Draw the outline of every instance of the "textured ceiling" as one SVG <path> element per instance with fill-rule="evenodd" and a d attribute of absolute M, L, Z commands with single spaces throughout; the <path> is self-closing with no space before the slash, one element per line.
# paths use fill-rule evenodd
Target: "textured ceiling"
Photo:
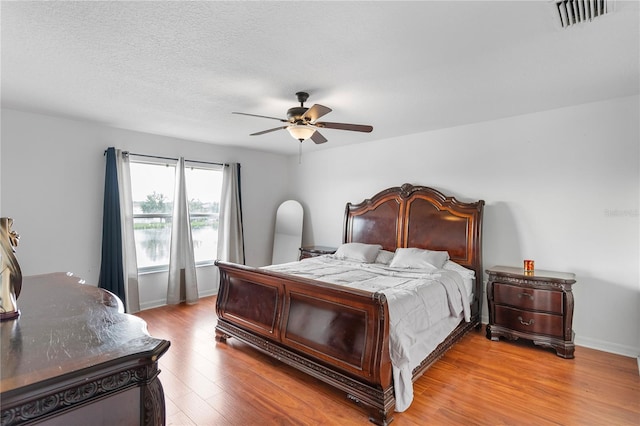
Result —
<path fill-rule="evenodd" d="M 592 22 L 564 29 L 559 25 L 553 1 L 354 2 L 178 2 L 96 2 L 1 2 L 1 94 L 3 107 L 83 119 L 117 127 L 199 141 L 292 154 L 298 153 L 298 143 L 284 130 L 260 136 L 247 136 L 251 133 L 279 126 L 277 121 L 230 114 L 235 111 L 285 118 L 288 107 L 296 106 L 295 92 L 303 90 L 311 94 L 306 106 L 319 103 L 334 109 L 324 120 L 372 125 L 375 129 L 369 134 L 326 129 L 321 132 L 330 141 L 322 145 L 304 142 L 307 151 L 404 135 L 639 93 L 639 2 L 615 1 L 615 11 Z"/>

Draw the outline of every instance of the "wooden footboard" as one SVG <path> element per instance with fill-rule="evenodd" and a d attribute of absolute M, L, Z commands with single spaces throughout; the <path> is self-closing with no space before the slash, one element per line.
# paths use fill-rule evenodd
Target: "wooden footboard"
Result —
<path fill-rule="evenodd" d="M 216 328 L 216 340 L 221 341 L 234 337 L 278 359 L 347 393 L 347 397 L 365 406 L 369 410 L 371 422 L 384 425 L 390 423 L 395 408 L 389 347 L 389 326 L 387 302 L 383 295 L 298 278 L 270 271 L 224 262 L 216 262 L 221 276 L 216 306 L 218 321 Z"/>

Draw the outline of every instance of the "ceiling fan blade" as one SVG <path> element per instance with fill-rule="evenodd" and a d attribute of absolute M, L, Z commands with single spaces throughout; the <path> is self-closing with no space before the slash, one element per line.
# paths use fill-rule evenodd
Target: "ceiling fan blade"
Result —
<path fill-rule="evenodd" d="M 272 119 L 277 120 L 283 122 L 290 122 L 286 119 L 283 119 L 274 117 L 259 115 L 246 113 L 238 112 L 232 112 L 232 114 L 235 114 L 249 116 L 263 118 Z"/>
<path fill-rule="evenodd" d="M 312 123 L 316 121 L 316 120 L 332 111 L 332 109 L 319 104 L 315 104 L 305 112 L 302 116 L 303 119 L 308 119 Z"/>
<path fill-rule="evenodd" d="M 262 131 L 250 134 L 250 136 L 253 136 L 260 135 L 268 133 L 279 130 L 285 129 L 289 126 L 281 126 L 283 127 L 278 127 Z"/>
<path fill-rule="evenodd" d="M 322 128 L 345 130 L 363 132 L 371 132 L 373 129 L 373 127 L 369 125 L 363 125 L 343 123 L 327 122 L 318 122 L 314 124 L 314 126 Z"/>
<path fill-rule="evenodd" d="M 316 130 L 312 135 L 310 138 L 313 142 L 317 144 L 321 144 L 327 142 L 327 139 Z"/>

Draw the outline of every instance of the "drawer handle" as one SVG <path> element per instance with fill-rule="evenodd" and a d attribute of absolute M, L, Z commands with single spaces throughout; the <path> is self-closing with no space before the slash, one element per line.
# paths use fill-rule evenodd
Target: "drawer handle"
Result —
<path fill-rule="evenodd" d="M 518 316 L 518 319 L 522 325 L 529 326 L 534 324 L 534 319 L 531 319 L 527 322 L 525 322 L 521 316 Z"/>
<path fill-rule="evenodd" d="M 521 299 L 526 296 L 530 298 L 530 300 L 533 300 L 534 298 L 535 297 L 531 294 L 524 292 L 520 293 L 517 294 L 518 298 Z"/>

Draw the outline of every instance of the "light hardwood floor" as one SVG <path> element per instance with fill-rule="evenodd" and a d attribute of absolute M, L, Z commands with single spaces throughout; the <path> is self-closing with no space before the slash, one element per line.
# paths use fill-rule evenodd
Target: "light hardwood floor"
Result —
<path fill-rule="evenodd" d="M 469 334 L 426 372 L 414 385 L 414 401 L 407 411 L 395 414 L 394 425 L 640 425 L 640 378 L 636 359 L 577 346 L 574 360 L 562 359 L 549 350 L 533 346 L 528 342 L 493 342 L 485 338 L 484 330 Z M 151 335 L 171 341 L 171 347 L 160 360 L 160 377 L 165 393 L 168 425 L 369 425 L 365 411 L 348 400 L 344 394 L 261 353 L 234 339 L 219 344 L 214 340 L 215 314 L 215 297 L 208 297 L 193 305 L 168 306 L 144 311 L 137 315 L 146 320 Z"/>

